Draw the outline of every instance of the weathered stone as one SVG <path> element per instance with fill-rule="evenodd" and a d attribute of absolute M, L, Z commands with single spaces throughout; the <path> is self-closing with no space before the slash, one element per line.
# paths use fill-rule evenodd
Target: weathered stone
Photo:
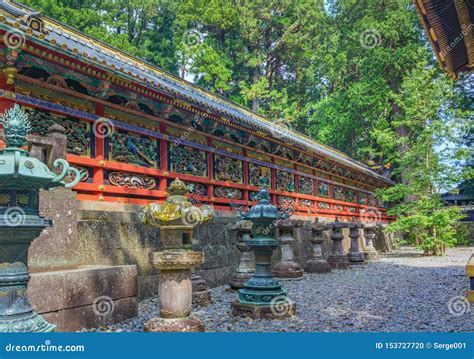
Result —
<path fill-rule="evenodd" d="M 284 319 L 296 315 L 296 304 L 289 302 L 285 302 L 279 309 L 274 305 L 263 305 L 257 306 L 249 304 L 241 303 L 237 300 L 232 302 L 232 315 L 235 316 L 245 317 L 253 319 Z"/>
<path fill-rule="evenodd" d="M 137 303 L 136 266 L 129 265 L 112 267 L 108 266 L 90 266 L 78 269 L 33 273 L 28 286 L 28 292 L 31 298 L 31 304 L 37 311 L 46 317 L 54 319 L 53 323 L 58 325 L 58 331 L 78 330 L 82 328 L 94 327 L 102 324 L 106 320 L 108 324 L 115 323 L 130 317 L 137 315 Z M 114 315 L 101 315 L 93 312 L 94 308 L 99 309 L 105 306 L 106 311 L 108 307 L 113 307 Z M 80 316 L 84 312 L 84 319 Z"/>
<path fill-rule="evenodd" d="M 366 223 L 364 226 L 364 234 L 366 241 L 365 250 L 364 252 L 366 261 L 367 260 L 377 260 L 379 259 L 379 255 L 373 244 L 373 241 L 375 236 L 375 232 L 376 224 L 374 223 Z"/>
<path fill-rule="evenodd" d="M 202 277 L 198 275 L 193 274 L 191 278 L 192 282 L 192 304 L 198 306 L 207 305 L 211 303 L 211 296 L 206 280 Z"/>
<path fill-rule="evenodd" d="M 40 212 L 45 218 L 53 220 L 53 226 L 43 231 L 39 237 L 32 242 L 29 251 L 28 265 L 31 272 L 69 268 L 75 268 L 81 264 L 81 259 L 78 255 L 77 226 L 77 206 L 76 193 L 68 189 L 62 188 L 58 188 L 54 191 L 40 191 Z"/>
<path fill-rule="evenodd" d="M 317 217 L 315 221 L 312 225 L 312 232 L 311 243 L 313 244 L 312 251 L 312 256 L 305 264 L 305 271 L 309 273 L 323 273 L 330 272 L 332 268 L 327 261 L 323 257 L 322 249 L 323 237 L 323 231 L 325 230 L 326 226 L 318 221 Z"/>
<path fill-rule="evenodd" d="M 295 279 L 301 279 L 303 276 L 303 270 L 299 264 L 294 259 L 293 245 L 294 239 L 294 233 L 295 227 L 302 227 L 302 222 L 298 220 L 292 220 L 286 219 L 278 221 L 277 226 L 279 236 L 281 252 L 281 261 L 273 267 L 273 273 L 277 278 L 286 280 Z"/>
<path fill-rule="evenodd" d="M 147 332 L 204 332 L 204 326 L 198 318 L 192 316 L 188 316 L 185 318 L 163 318 L 155 317 L 147 321 L 144 326 L 144 331 Z"/>
<path fill-rule="evenodd" d="M 235 271 L 232 274 L 229 280 L 229 285 L 233 290 L 237 290 L 244 287 L 245 283 L 250 279 L 255 271 L 254 257 L 252 252 L 246 242 L 250 239 L 252 224 L 250 221 L 241 221 L 231 227 L 231 228 L 237 232 L 237 247 L 241 253 L 239 264 Z"/>
<path fill-rule="evenodd" d="M 351 246 L 348 254 L 348 258 L 351 263 L 356 264 L 363 264 L 365 260 L 364 253 L 360 252 L 359 245 L 360 229 L 364 226 L 359 222 L 354 221 L 349 223 L 349 228 L 350 232 L 349 235 L 351 239 Z"/>
<path fill-rule="evenodd" d="M 332 267 L 340 269 L 344 269 L 349 267 L 350 263 L 347 254 L 344 253 L 342 242 L 343 238 L 343 234 L 342 230 L 345 226 L 344 222 L 339 222 L 336 218 L 336 221 L 328 224 L 327 228 L 331 229 L 331 238 L 333 241 L 333 246 L 331 254 L 328 258 L 328 262 Z"/>

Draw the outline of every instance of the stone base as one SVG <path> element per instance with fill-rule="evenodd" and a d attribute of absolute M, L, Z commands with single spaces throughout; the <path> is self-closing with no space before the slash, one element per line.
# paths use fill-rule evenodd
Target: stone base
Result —
<path fill-rule="evenodd" d="M 231 305 L 232 315 L 235 316 L 246 317 L 254 319 L 282 319 L 296 315 L 296 307 L 295 303 L 288 302 L 288 303 L 272 306 L 268 305 L 262 306 L 253 305 L 240 303 L 238 300 L 234 300 Z"/>
<path fill-rule="evenodd" d="M 231 277 L 229 281 L 229 283 L 230 287 L 234 290 L 238 290 L 239 289 L 244 288 L 246 282 L 252 277 L 253 273 L 240 273 L 234 272 Z"/>
<path fill-rule="evenodd" d="M 211 303 L 211 294 L 209 290 L 208 291 L 208 286 L 206 280 L 201 277 L 197 275 L 193 275 L 191 279 L 192 281 L 192 304 L 198 306 L 207 305 Z"/>
<path fill-rule="evenodd" d="M 339 269 L 345 269 L 349 267 L 350 263 L 347 255 L 330 255 L 328 259 L 328 263 L 334 268 Z"/>
<path fill-rule="evenodd" d="M 307 261 L 304 267 L 304 270 L 308 273 L 325 273 L 329 272 L 333 269 L 332 268 L 326 260 L 322 259 L 312 259 Z"/>
<path fill-rule="evenodd" d="M 211 294 L 209 290 L 204 290 L 206 291 L 193 292 L 192 295 L 192 304 L 196 306 L 204 306 L 209 304 L 212 302 L 211 298 Z"/>
<path fill-rule="evenodd" d="M 298 263 L 294 262 L 281 262 L 277 264 L 276 264 L 272 271 L 276 278 L 289 280 L 302 279 L 303 275 L 303 270 Z"/>
<path fill-rule="evenodd" d="M 204 332 L 205 330 L 204 326 L 198 318 L 191 316 L 181 318 L 166 318 L 154 317 L 147 321 L 144 325 L 144 331 L 147 332 Z"/>
<path fill-rule="evenodd" d="M 380 258 L 380 257 L 377 251 L 372 251 L 368 252 L 364 252 L 365 258 L 365 260 L 369 261 L 372 260 L 379 260 Z"/>
<path fill-rule="evenodd" d="M 124 266 L 89 266 L 76 269 L 47 272 L 33 273 L 28 286 L 29 301 L 33 308 L 49 322 L 57 325 L 57 331 L 61 332 L 81 330 L 83 328 L 89 328 L 110 325 L 138 315 L 137 297 L 136 266 L 131 264 Z"/>
<path fill-rule="evenodd" d="M 348 258 L 352 265 L 353 264 L 364 264 L 365 260 L 365 256 L 364 253 L 360 252 L 349 252 L 348 257 Z"/>

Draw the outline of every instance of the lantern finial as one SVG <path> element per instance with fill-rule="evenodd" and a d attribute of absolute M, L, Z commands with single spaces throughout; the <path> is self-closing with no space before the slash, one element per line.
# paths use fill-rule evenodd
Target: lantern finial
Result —
<path fill-rule="evenodd" d="M 11 109 L 5 111 L 0 118 L 0 123 L 2 124 L 4 133 L 4 141 L 8 147 L 21 147 L 27 144 L 26 136 L 31 129 L 31 125 L 27 114 L 23 111 L 21 109 L 19 105 L 15 104 Z"/>

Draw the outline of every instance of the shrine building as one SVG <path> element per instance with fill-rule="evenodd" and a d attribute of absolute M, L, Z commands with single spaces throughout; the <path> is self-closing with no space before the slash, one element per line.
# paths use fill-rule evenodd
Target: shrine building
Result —
<path fill-rule="evenodd" d="M 386 221 L 385 210 L 374 194 L 374 190 L 391 185 L 391 181 L 344 154 L 285 127 L 226 99 L 83 34 L 65 25 L 40 15 L 16 3 L 3 1 L 0 5 L 1 57 L 4 76 L 0 85 L 0 100 L 1 112 L 17 102 L 30 116 L 33 135 L 44 135 L 51 125 L 58 124 L 67 130 L 67 160 L 86 174 L 74 189 L 80 202 L 115 202 L 137 204 L 164 200 L 164 190 L 172 179 L 179 178 L 187 184 L 195 202 L 212 204 L 216 209 L 230 210 L 230 204 L 245 206 L 254 204 L 253 197 L 259 188 L 261 176 L 267 176 L 273 203 L 290 205 L 300 215 L 347 218 L 358 217 L 365 207 L 376 208 Z"/>

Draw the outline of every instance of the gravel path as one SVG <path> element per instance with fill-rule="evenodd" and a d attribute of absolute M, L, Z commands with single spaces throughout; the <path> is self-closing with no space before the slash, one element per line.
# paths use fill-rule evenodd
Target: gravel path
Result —
<path fill-rule="evenodd" d="M 195 308 L 193 313 L 202 319 L 208 332 L 217 331 L 237 332 L 284 331 L 309 332 L 360 332 L 375 331 L 392 332 L 415 331 L 474 331 L 474 307 L 469 306 L 460 296 L 464 296 L 468 288 L 468 280 L 465 274 L 465 266 L 469 257 L 474 251 L 474 247 L 450 249 L 445 257 L 424 257 L 411 248 L 404 248 L 399 251 L 385 255 L 378 261 L 352 267 L 346 270 L 335 270 L 326 274 L 306 274 L 301 281 L 287 281 L 283 283 L 290 297 L 297 304 L 297 316 L 291 319 L 279 320 L 255 320 L 231 317 L 229 313 L 230 303 L 236 297 L 223 286 L 211 290 L 213 303 L 207 307 Z M 157 314 L 157 298 L 139 302 L 139 316 L 109 327 L 89 330 L 87 331 L 142 331 L 144 321 Z"/>

